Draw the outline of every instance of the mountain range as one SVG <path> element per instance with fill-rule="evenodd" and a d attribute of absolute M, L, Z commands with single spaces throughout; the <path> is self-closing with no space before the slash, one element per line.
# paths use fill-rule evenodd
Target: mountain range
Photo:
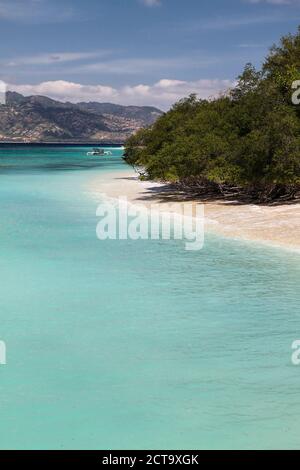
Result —
<path fill-rule="evenodd" d="M 63 103 L 44 96 L 30 96 L 26 97 L 16 92 L 6 92 L 6 105 L 0 105 L 0 142 L 71 142 L 75 143 L 83 141 L 87 143 L 100 142 L 122 143 L 131 135 L 141 128 L 150 126 L 163 112 L 154 107 L 144 106 L 124 106 L 108 103 L 89 102 L 73 103 Z"/>

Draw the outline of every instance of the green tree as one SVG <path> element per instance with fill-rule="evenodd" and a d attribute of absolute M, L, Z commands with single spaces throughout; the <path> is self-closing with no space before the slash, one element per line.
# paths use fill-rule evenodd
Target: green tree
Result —
<path fill-rule="evenodd" d="M 239 186 L 242 193 L 250 192 L 253 196 L 264 200 L 286 194 L 294 195 L 300 186 L 300 107 L 294 106 L 291 100 L 293 80 L 300 79 L 300 28 L 295 36 L 289 35 L 281 39 L 279 46 L 273 46 L 261 71 L 257 71 L 252 65 L 248 63 L 230 93 L 213 100 L 198 100 L 194 94 L 178 102 L 149 129 L 142 130 L 128 140 L 126 146 L 126 158 L 129 163 L 144 166 L 150 178 L 186 183 L 185 187 L 197 181 L 206 182 L 211 189 L 211 183 L 216 188 Z"/>

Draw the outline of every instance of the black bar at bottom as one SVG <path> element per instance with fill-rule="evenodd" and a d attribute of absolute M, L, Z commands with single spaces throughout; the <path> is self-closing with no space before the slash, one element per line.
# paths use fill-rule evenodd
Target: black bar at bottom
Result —
<path fill-rule="evenodd" d="M 7 463 L 19 463 L 26 464 L 30 462 L 42 464 L 45 463 L 49 465 L 59 463 L 72 463 L 76 464 L 80 463 L 92 465 L 96 468 L 99 467 L 105 468 L 111 465 L 127 468 L 138 468 L 145 465 L 157 467 L 162 465 L 179 466 L 184 466 L 191 465 L 195 467 L 207 463 L 214 462 L 220 465 L 228 464 L 240 466 L 241 465 L 265 461 L 269 464 L 274 460 L 277 464 L 281 462 L 286 465 L 288 457 L 296 458 L 296 451 L 199 451 L 195 450 L 191 451 L 172 451 L 168 450 L 152 451 L 140 450 L 134 451 L 123 451 L 119 450 L 111 451 L 63 451 L 0 451 L 0 464 Z"/>

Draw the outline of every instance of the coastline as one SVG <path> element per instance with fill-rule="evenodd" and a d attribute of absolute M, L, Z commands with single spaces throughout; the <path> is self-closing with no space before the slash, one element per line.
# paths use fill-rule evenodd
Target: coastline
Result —
<path fill-rule="evenodd" d="M 123 147 L 124 142 L 121 143 L 117 142 L 105 141 L 101 142 L 97 141 L 71 141 L 34 141 L 30 142 L 24 141 L 8 141 L 0 140 L 0 149 L 7 147 L 11 148 L 12 146 L 19 147 L 80 147 L 78 148 L 85 147 L 93 147 L 97 146 L 106 147 L 117 147 L 115 148 Z"/>
<path fill-rule="evenodd" d="M 266 206 L 251 204 L 241 204 L 237 202 L 220 200 L 213 201 L 189 200 L 188 202 L 194 204 L 204 204 L 205 218 L 205 230 L 228 238 L 261 243 L 274 247 L 287 249 L 291 251 L 300 253 L 300 203 Z M 165 184 L 148 181 L 140 181 L 134 170 L 129 167 L 128 168 L 105 174 L 96 179 L 92 180 L 88 189 L 96 198 L 103 194 L 109 198 L 115 199 L 121 196 L 126 196 L 129 203 L 149 208 L 152 204 L 159 205 L 162 209 L 168 205 L 172 205 L 171 212 L 182 212 L 182 204 L 186 201 L 183 195 L 171 193 Z"/>

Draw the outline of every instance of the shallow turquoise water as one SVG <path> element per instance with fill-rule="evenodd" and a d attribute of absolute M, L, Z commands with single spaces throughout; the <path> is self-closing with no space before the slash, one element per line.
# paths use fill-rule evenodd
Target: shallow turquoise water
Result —
<path fill-rule="evenodd" d="M 211 236 L 206 238 L 204 249 L 198 252 L 186 252 L 182 241 L 100 241 L 95 237 L 97 203 L 87 193 L 88 182 L 102 173 L 121 169 L 120 151 L 114 151 L 114 157 L 105 163 L 84 157 L 87 149 L 0 149 L 0 233 L 1 259 L 0 282 L 0 337 L 7 345 L 7 366 L 0 366 L 0 448 L 37 449 L 88 448 L 105 449 L 128 448 L 172 449 L 257 448 L 300 448 L 300 368 L 291 364 L 291 342 L 300 338 L 299 255 Z"/>

